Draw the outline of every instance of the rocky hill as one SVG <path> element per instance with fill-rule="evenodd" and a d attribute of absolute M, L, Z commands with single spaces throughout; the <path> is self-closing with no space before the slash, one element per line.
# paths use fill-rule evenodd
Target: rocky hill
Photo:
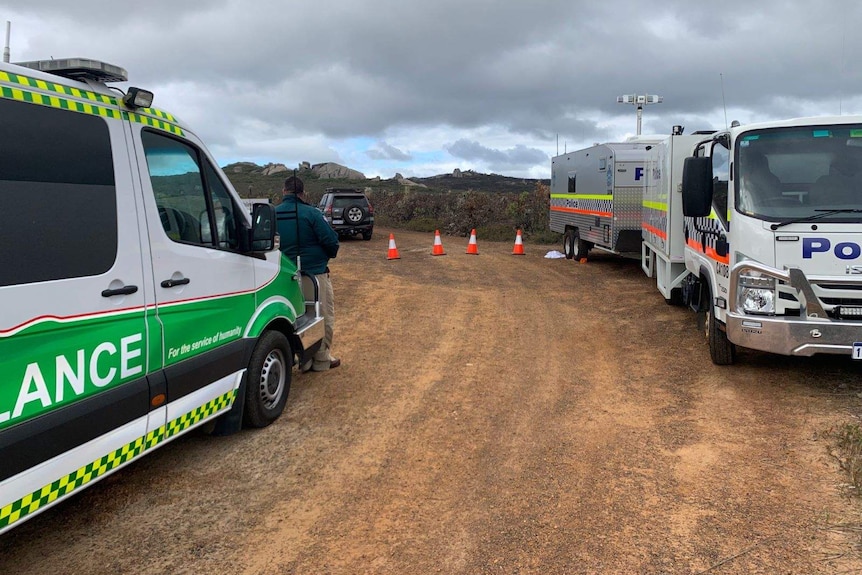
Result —
<path fill-rule="evenodd" d="M 328 187 L 352 187 L 370 191 L 396 191 L 413 190 L 421 192 L 473 191 L 494 192 L 518 192 L 534 190 L 537 182 L 548 184 L 548 180 L 514 178 L 495 174 L 483 174 L 469 170 L 455 170 L 451 173 L 424 178 L 405 178 L 399 173 L 390 179 L 368 178 L 360 172 L 333 162 L 314 164 L 302 162 L 296 169 L 299 176 L 303 179 L 310 199 L 315 201 Z M 294 170 L 282 164 L 269 164 L 261 166 L 248 162 L 238 162 L 222 168 L 242 197 L 267 198 L 277 201 L 280 196 L 284 180 Z"/>

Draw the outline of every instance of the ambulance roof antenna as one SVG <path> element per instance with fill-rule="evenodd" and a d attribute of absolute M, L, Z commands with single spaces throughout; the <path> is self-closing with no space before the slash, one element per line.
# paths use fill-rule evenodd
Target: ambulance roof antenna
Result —
<path fill-rule="evenodd" d="M 11 21 L 6 21 L 6 41 L 4 49 L 3 58 L 4 63 L 10 63 L 10 48 L 11 26 Z"/>
<path fill-rule="evenodd" d="M 724 87 L 723 79 L 723 75 L 724 74 L 720 73 L 720 77 L 722 94 L 723 106 L 724 110 L 725 128 L 726 129 L 728 128 L 727 119 L 727 112 Z"/>

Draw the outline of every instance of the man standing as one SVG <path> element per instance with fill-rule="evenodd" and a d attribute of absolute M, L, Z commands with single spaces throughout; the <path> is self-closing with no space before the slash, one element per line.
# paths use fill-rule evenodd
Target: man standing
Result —
<path fill-rule="evenodd" d="M 305 202 L 304 184 L 300 178 L 292 176 L 285 180 L 282 192 L 282 201 L 276 208 L 276 212 L 281 249 L 286 256 L 296 263 L 297 253 L 300 257 L 301 269 L 315 276 L 318 280 L 320 304 L 324 318 L 325 334 L 320 348 L 309 365 L 301 366 L 302 370 L 324 371 L 338 367 L 341 363 L 340 359 L 332 357 L 330 353 L 333 338 L 334 324 L 334 306 L 333 291 L 328 264 L 329 260 L 336 257 L 339 246 L 338 235 L 327 222 L 319 210 Z"/>

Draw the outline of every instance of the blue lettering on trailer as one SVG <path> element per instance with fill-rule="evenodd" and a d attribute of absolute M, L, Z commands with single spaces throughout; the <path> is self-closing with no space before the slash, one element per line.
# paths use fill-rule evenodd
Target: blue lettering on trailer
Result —
<path fill-rule="evenodd" d="M 642 179 L 644 173 L 644 169 L 641 167 L 636 167 L 635 170 L 635 181 L 638 181 Z"/>

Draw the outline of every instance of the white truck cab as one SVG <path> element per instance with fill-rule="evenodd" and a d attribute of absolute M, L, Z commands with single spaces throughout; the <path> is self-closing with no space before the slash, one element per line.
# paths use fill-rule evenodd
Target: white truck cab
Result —
<path fill-rule="evenodd" d="M 684 285 L 685 299 L 705 313 L 705 329 L 714 363 L 732 364 L 736 345 L 785 355 L 844 354 L 862 360 L 862 116 L 841 116 L 798 119 L 733 127 L 704 138 L 685 161 L 681 189 L 684 218 L 685 266 L 689 274 Z"/>
<path fill-rule="evenodd" d="M 214 419 L 217 433 L 235 432 L 242 425 L 265 427 L 283 413 L 295 358 L 309 358 L 321 343 L 324 325 L 313 296 L 303 295 L 301 272 L 278 250 L 274 208 L 262 203 L 249 212 L 194 131 L 171 114 L 151 107 L 152 93 L 130 87 L 125 94 L 105 84 L 126 80 L 126 71 L 115 66 L 81 58 L 0 65 L 0 442 L 0 533 L 183 433 Z"/>

